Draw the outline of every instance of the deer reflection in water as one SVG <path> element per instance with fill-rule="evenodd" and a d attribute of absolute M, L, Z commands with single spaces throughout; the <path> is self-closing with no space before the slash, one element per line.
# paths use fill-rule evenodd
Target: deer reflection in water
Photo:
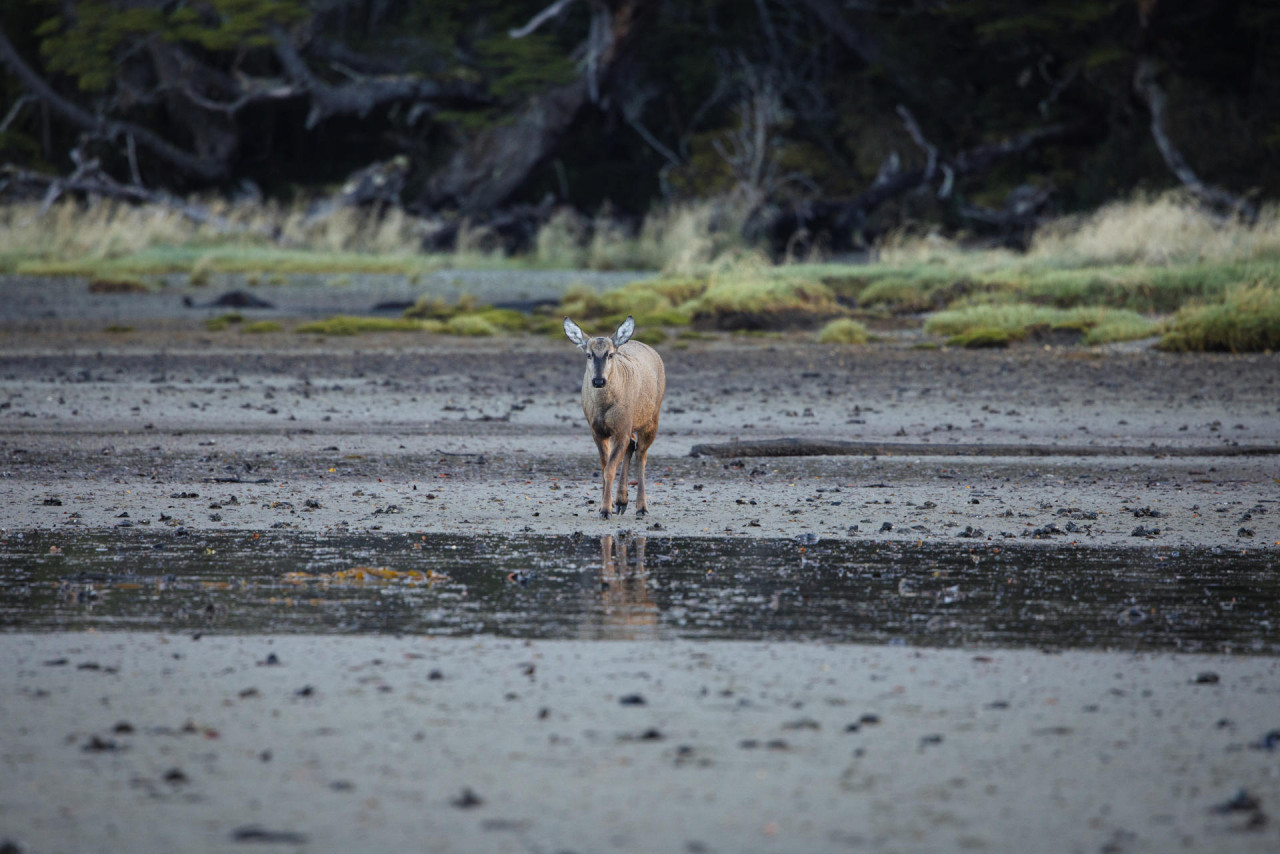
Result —
<path fill-rule="evenodd" d="M 652 639 L 658 637 L 658 608 L 650 593 L 645 562 L 646 537 L 632 537 L 621 531 L 618 536 L 601 535 L 601 570 L 600 575 L 601 619 L 599 636 L 610 639 Z M 628 551 L 634 556 L 634 562 L 628 562 Z M 615 538 L 617 542 L 617 553 L 615 556 Z"/>

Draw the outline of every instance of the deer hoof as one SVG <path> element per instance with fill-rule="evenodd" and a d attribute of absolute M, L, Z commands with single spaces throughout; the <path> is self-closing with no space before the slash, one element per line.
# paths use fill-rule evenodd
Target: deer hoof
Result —
<path fill-rule="evenodd" d="M 610 516 L 610 510 L 606 509 L 599 510 L 601 519 L 608 519 Z"/>
<path fill-rule="evenodd" d="M 648 512 L 647 509 L 642 507 L 637 510 L 636 513 L 637 518 L 641 518 L 647 515 Z"/>
<path fill-rule="evenodd" d="M 624 515 L 627 509 L 628 505 L 627 503 L 615 503 L 613 508 L 615 513 L 618 515 Z"/>

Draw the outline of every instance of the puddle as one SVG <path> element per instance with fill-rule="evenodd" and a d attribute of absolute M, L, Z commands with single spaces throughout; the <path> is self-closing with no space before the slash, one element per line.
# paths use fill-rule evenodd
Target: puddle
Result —
<path fill-rule="evenodd" d="M 11 535 L 0 547 L 0 626 L 5 630 L 133 629 L 212 632 L 476 634 L 537 638 L 698 638 L 1062 648 L 1280 652 L 1280 561 L 1272 551 L 1110 549 L 882 544 L 828 540 L 803 547 L 795 541 L 640 537 L 487 537 L 432 535 L 164 534 L 75 535 L 37 532 Z"/>

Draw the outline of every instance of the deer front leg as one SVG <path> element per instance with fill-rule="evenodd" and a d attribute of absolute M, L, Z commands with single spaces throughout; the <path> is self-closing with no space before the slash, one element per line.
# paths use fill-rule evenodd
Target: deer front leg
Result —
<path fill-rule="evenodd" d="M 608 518 L 611 495 L 611 482 L 609 460 L 611 453 L 611 445 L 609 437 L 592 434 L 600 457 L 601 476 L 603 487 L 603 496 L 600 509 L 601 518 Z"/>
<path fill-rule="evenodd" d="M 601 518 L 608 519 L 610 514 L 610 504 L 614 481 L 626 452 L 629 443 L 615 437 L 610 442 L 608 458 L 604 464 L 603 479 L 603 494 L 600 512 Z M 625 511 L 625 504 L 619 512 Z"/>
<path fill-rule="evenodd" d="M 636 445 L 634 438 L 629 436 L 626 442 L 626 449 L 623 455 L 615 493 L 614 510 L 619 515 L 625 514 L 628 504 L 629 484 L 631 465 Z"/>

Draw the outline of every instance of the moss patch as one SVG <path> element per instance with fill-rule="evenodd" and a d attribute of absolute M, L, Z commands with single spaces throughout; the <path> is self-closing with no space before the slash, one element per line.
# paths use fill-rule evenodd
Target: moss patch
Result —
<path fill-rule="evenodd" d="M 472 314 L 468 315 L 458 315 L 445 323 L 443 331 L 448 334 L 475 337 L 485 337 L 499 334 L 499 327 L 481 314 Z"/>
<path fill-rule="evenodd" d="M 1225 294 L 1221 303 L 1187 308 L 1178 313 L 1170 322 L 1168 330 L 1159 344 L 1160 349 L 1172 351 L 1206 351 L 1255 352 L 1280 349 L 1280 287 L 1258 284 L 1233 289 Z"/>
<path fill-rule="evenodd" d="M 242 323 L 244 319 L 242 315 L 238 313 L 233 312 L 210 318 L 204 321 L 205 328 L 209 331 L 221 331 L 227 329 L 230 325 Z"/>
<path fill-rule="evenodd" d="M 829 344 L 865 344 L 869 339 L 869 332 L 865 325 L 855 320 L 848 318 L 837 318 L 827 323 L 818 334 L 817 339 L 820 343 Z"/>
<path fill-rule="evenodd" d="M 440 324 L 435 324 L 435 329 L 426 321 L 407 318 L 390 318 L 338 315 L 319 321 L 315 321 L 298 326 L 294 331 L 300 333 L 331 335 L 354 335 L 375 332 L 418 332 L 438 330 Z"/>

